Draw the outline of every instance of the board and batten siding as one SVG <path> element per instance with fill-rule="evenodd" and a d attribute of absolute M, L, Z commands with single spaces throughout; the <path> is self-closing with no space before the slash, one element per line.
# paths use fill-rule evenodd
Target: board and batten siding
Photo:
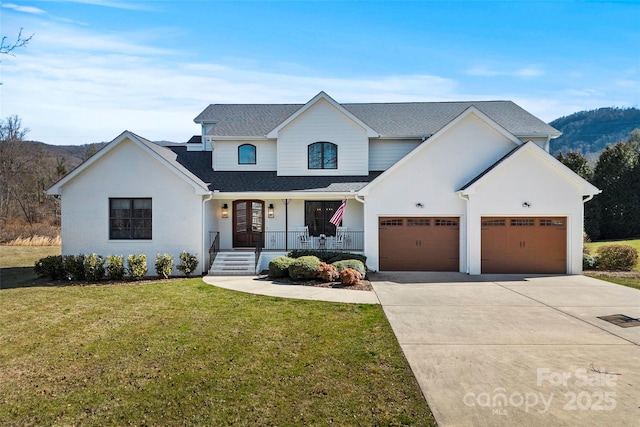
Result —
<path fill-rule="evenodd" d="M 217 171 L 272 171 L 276 170 L 277 161 L 276 140 L 218 140 L 214 142 L 213 161 L 213 169 Z M 256 164 L 238 164 L 238 147 L 245 144 L 250 144 L 256 146 Z"/>
<path fill-rule="evenodd" d="M 368 147 L 368 137 L 365 129 L 348 117 L 325 100 L 320 100 L 282 129 L 279 132 L 277 144 L 277 168 L 279 176 L 322 175 L 367 175 L 369 170 Z M 316 142 L 330 142 L 337 145 L 338 153 L 338 169 L 308 169 L 308 145 Z"/>
<path fill-rule="evenodd" d="M 422 142 L 419 140 L 410 140 L 372 139 L 369 143 L 369 170 L 376 171 L 386 170 L 418 146 Z"/>

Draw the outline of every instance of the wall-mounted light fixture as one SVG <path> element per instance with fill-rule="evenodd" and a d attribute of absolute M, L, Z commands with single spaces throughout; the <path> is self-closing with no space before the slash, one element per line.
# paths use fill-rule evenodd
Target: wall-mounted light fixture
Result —
<path fill-rule="evenodd" d="M 224 218 L 228 218 L 229 214 L 228 205 L 227 203 L 224 203 L 221 210 L 221 217 Z"/>
<path fill-rule="evenodd" d="M 523 202 L 522 207 L 526 208 L 530 208 L 531 206 L 531 204 L 527 202 Z"/>
<path fill-rule="evenodd" d="M 416 203 L 415 207 L 416 206 L 418 208 L 424 208 L 424 205 L 421 203 Z"/>
<path fill-rule="evenodd" d="M 269 204 L 268 209 L 268 217 L 270 218 L 274 218 L 274 206 L 273 204 Z"/>

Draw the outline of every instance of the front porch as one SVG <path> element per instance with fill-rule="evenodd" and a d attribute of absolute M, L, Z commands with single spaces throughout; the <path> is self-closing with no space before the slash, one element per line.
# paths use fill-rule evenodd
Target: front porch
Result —
<path fill-rule="evenodd" d="M 255 246 L 239 247 L 221 247 L 220 231 L 209 231 L 209 262 L 208 266 L 210 270 L 220 253 L 227 257 L 231 254 L 245 253 L 245 260 L 237 270 L 244 273 L 251 272 L 252 274 L 261 270 L 260 262 L 263 251 L 274 254 L 279 253 L 285 254 L 292 250 L 313 250 L 343 252 L 357 252 L 362 253 L 364 249 L 364 231 L 354 231 L 342 230 L 334 236 L 309 236 L 305 226 L 296 231 L 273 231 L 255 232 L 259 236 L 255 240 Z M 253 266 L 246 265 L 249 257 L 253 262 Z M 228 268 L 229 274 L 233 274 L 233 268 Z M 268 256 L 269 261 L 275 256 Z"/>

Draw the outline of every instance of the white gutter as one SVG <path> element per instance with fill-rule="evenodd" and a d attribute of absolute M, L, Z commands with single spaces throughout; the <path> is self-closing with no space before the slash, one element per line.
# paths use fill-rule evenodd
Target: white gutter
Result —
<path fill-rule="evenodd" d="M 205 233 L 205 203 L 213 199 L 213 192 L 209 191 L 206 198 L 203 197 L 202 204 L 202 260 L 203 272 L 205 272 L 204 268 L 206 267 L 208 270 L 207 260 L 208 249 L 206 246 L 206 235 L 209 233 Z"/>
<path fill-rule="evenodd" d="M 358 194 L 355 194 L 354 197 L 355 200 L 363 204 L 365 204 L 365 200 L 364 199 L 360 199 Z"/>
<path fill-rule="evenodd" d="M 465 248 L 465 273 L 470 275 L 470 248 L 469 239 L 470 235 L 469 231 L 470 225 L 470 200 L 469 195 L 465 195 L 461 192 L 457 192 L 458 196 L 465 201 L 466 210 L 465 223 L 465 233 L 466 235 L 464 240 L 466 241 Z"/>

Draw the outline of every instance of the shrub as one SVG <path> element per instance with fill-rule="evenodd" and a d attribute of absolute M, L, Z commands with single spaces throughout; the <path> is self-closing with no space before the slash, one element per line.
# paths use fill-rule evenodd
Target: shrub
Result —
<path fill-rule="evenodd" d="M 325 281 L 334 281 L 338 279 L 338 272 L 335 266 L 333 265 L 322 262 L 318 269 L 318 278 L 319 278 Z"/>
<path fill-rule="evenodd" d="M 367 265 L 366 264 L 367 257 L 364 255 L 349 253 L 343 252 L 345 253 L 339 253 L 336 255 L 326 260 L 326 262 L 330 264 L 334 264 L 336 262 L 348 260 L 359 260 L 363 265 Z"/>
<path fill-rule="evenodd" d="M 597 269 L 599 257 L 594 255 L 590 255 L 584 252 L 583 257 L 583 270 L 593 270 Z"/>
<path fill-rule="evenodd" d="M 638 251 L 631 246 L 622 244 L 613 244 L 609 245 L 598 247 L 597 253 L 599 257 L 598 262 L 598 268 L 603 270 L 626 271 L 631 271 L 638 261 Z"/>
<path fill-rule="evenodd" d="M 147 259 L 145 254 L 141 254 L 137 255 L 128 255 L 127 260 L 128 265 L 127 270 L 130 277 L 135 280 L 139 280 L 143 278 L 146 274 L 148 270 L 147 267 Z"/>
<path fill-rule="evenodd" d="M 113 280 L 122 280 L 125 274 L 124 257 L 119 255 L 110 255 L 106 257 L 107 265 L 106 269 L 110 279 Z"/>
<path fill-rule="evenodd" d="M 304 256 L 314 256 L 318 257 L 322 261 L 331 264 L 337 261 L 341 260 L 352 259 L 356 259 L 360 260 L 364 264 L 366 264 L 366 256 L 362 255 L 345 252 L 330 251 L 318 250 L 312 250 L 303 249 L 299 250 L 292 250 L 286 255 L 291 258 L 298 258 Z"/>
<path fill-rule="evenodd" d="M 84 271 L 86 279 L 92 282 L 96 282 L 102 279 L 105 275 L 104 258 L 94 253 L 92 253 L 84 258 Z"/>
<path fill-rule="evenodd" d="M 81 254 L 76 256 L 72 255 L 64 255 L 63 258 L 64 279 L 71 280 L 82 280 L 86 279 L 85 272 L 84 262 L 85 256 Z"/>
<path fill-rule="evenodd" d="M 42 278 L 46 277 L 52 280 L 58 280 L 64 278 L 65 276 L 63 261 L 63 257 L 60 255 L 55 255 L 42 258 L 35 263 L 34 267 L 34 271 L 38 277 Z"/>
<path fill-rule="evenodd" d="M 361 277 L 366 277 L 366 268 L 364 264 L 360 260 L 354 259 L 345 260 L 334 262 L 333 265 L 335 266 L 339 273 L 348 268 L 354 269 L 360 273 Z"/>
<path fill-rule="evenodd" d="M 269 262 L 269 276 L 273 278 L 279 278 L 288 277 L 289 273 L 288 271 L 289 267 L 295 260 L 292 258 L 285 256 L 281 256 L 273 259 Z"/>
<path fill-rule="evenodd" d="M 346 285 L 355 285 L 360 281 L 362 277 L 360 273 L 356 270 L 351 268 L 346 268 L 340 272 L 339 276 L 342 283 Z"/>
<path fill-rule="evenodd" d="M 289 275 L 292 279 L 297 280 L 302 280 L 315 279 L 317 276 L 317 272 L 321 262 L 316 256 L 303 256 L 294 260 L 289 267 Z"/>
<path fill-rule="evenodd" d="M 197 268 L 199 262 L 196 256 L 185 251 L 180 254 L 180 264 L 176 268 L 187 276 L 190 276 L 193 271 Z"/>
<path fill-rule="evenodd" d="M 174 258 L 168 254 L 157 254 L 155 264 L 155 270 L 157 275 L 165 279 L 167 279 L 171 274 L 173 270 L 173 264 Z"/>

